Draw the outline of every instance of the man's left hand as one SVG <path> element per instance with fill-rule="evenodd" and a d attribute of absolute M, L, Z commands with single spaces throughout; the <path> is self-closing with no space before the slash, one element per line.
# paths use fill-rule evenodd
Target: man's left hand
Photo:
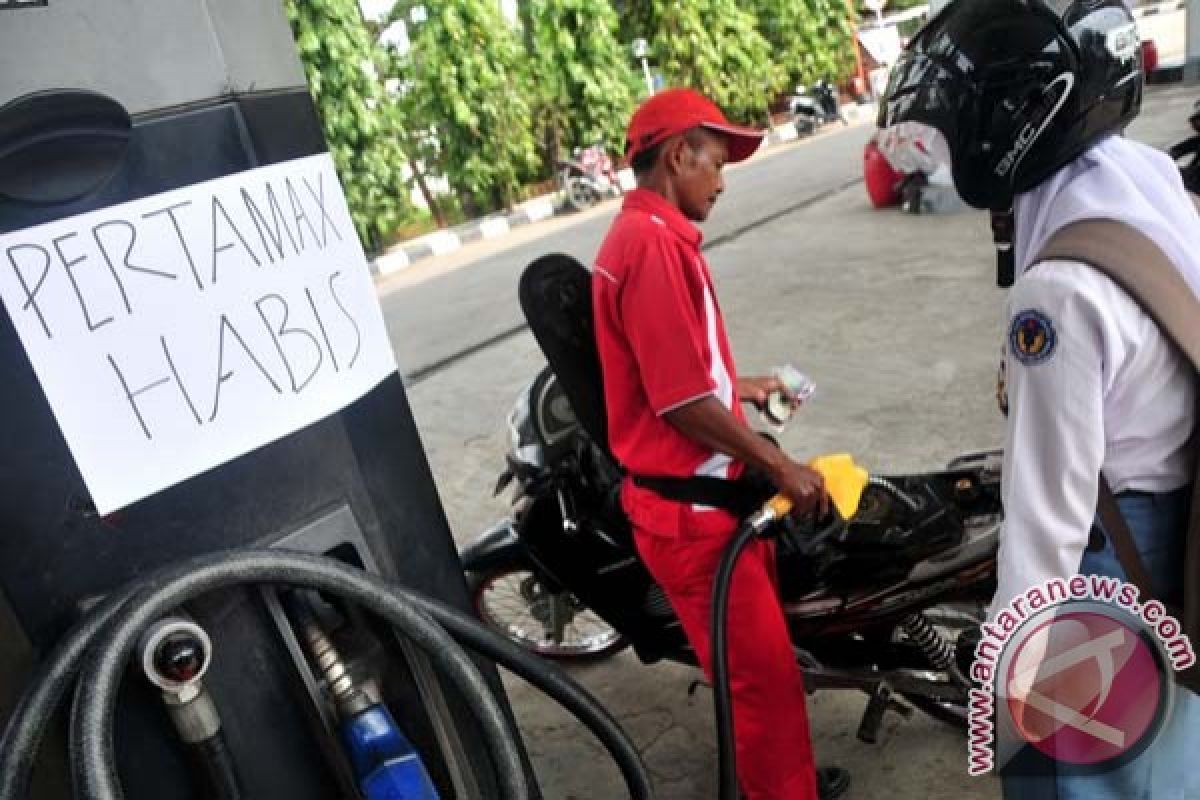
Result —
<path fill-rule="evenodd" d="M 799 407 L 800 402 L 776 376 L 755 376 L 753 377 L 739 377 L 736 387 L 738 398 L 741 402 L 751 403 L 760 411 L 764 409 L 769 395 L 774 392 L 781 392 L 788 398 L 794 408 Z"/>

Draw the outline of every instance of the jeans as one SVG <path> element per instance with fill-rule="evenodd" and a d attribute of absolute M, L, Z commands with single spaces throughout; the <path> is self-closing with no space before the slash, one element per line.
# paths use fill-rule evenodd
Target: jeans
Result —
<path fill-rule="evenodd" d="M 1135 759 L 1116 769 L 1100 774 L 1002 775 L 1004 800 L 1200 800 L 1200 696 L 1177 686 L 1171 716 L 1150 746 Z M 1166 495 L 1133 494 L 1119 497 L 1118 502 L 1153 584 L 1156 596 L 1175 597 L 1181 589 L 1184 540 L 1190 490 L 1180 490 Z M 1079 573 L 1111 576 L 1128 580 L 1114 552 L 1109 536 L 1105 536 L 1105 548 L 1097 552 L 1085 551 Z"/>

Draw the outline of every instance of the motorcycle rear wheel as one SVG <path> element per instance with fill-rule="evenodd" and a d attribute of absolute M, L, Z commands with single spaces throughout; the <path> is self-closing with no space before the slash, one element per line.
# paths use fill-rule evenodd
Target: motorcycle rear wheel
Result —
<path fill-rule="evenodd" d="M 526 565 L 510 563 L 479 573 L 468 573 L 467 578 L 470 599 L 477 616 L 492 629 L 524 648 L 544 657 L 567 661 L 599 660 L 615 654 L 628 646 L 629 641 L 599 616 L 581 603 L 569 592 L 555 592 L 546 587 Z"/>
<path fill-rule="evenodd" d="M 566 179 L 564 189 L 567 205 L 576 211 L 584 211 L 596 204 L 600 198 L 590 185 L 578 176 L 573 176 Z"/>

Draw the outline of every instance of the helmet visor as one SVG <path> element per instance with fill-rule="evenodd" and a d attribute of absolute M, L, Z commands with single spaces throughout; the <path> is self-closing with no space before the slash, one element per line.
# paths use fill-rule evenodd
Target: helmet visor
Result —
<path fill-rule="evenodd" d="M 926 53 L 909 50 L 904 53 L 891 72 L 885 98 L 879 108 L 878 127 L 885 129 L 902 122 L 920 122 L 940 130 L 952 147 L 958 140 L 958 127 L 969 104 L 974 100 L 975 90 L 965 73 L 940 57 L 931 56 Z"/>

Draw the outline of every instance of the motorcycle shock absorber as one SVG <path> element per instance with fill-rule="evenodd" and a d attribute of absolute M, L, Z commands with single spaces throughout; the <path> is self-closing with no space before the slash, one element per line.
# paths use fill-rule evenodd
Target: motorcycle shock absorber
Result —
<path fill-rule="evenodd" d="M 952 679 L 961 685 L 966 685 L 967 681 L 957 666 L 955 655 L 955 646 L 937 631 L 925 615 L 921 613 L 914 613 L 905 618 L 901 623 L 901 628 L 933 666 L 938 669 L 946 670 Z"/>

